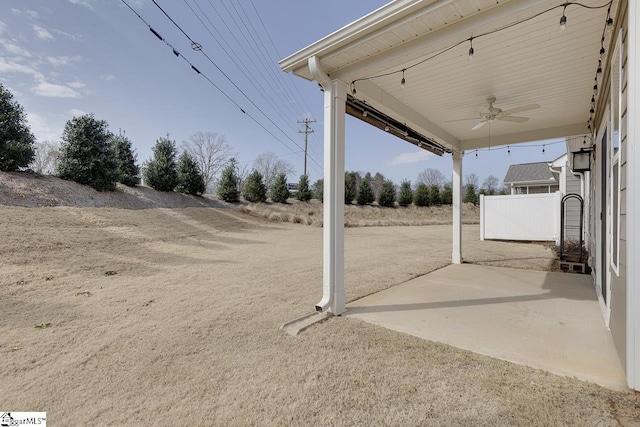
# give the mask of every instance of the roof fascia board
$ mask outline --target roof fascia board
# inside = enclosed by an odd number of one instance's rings
[[[395,46],[379,54],[351,64],[335,71],[331,72],[332,78],[339,78],[345,80],[352,80],[361,76],[363,72],[377,66],[383,65],[388,69],[389,62],[405,57],[418,50],[423,50],[427,46],[431,45],[436,50],[446,47],[443,43],[448,41],[455,37],[469,37],[475,29],[505,17],[519,13],[542,2],[542,0],[512,0],[497,5],[464,19],[425,34],[401,45]],[[324,54],[328,58],[342,53],[343,49],[335,49]]]
[[[460,141],[460,148],[463,150],[473,150],[492,146],[515,145],[515,144],[561,138],[584,134],[585,125],[582,121],[581,123],[570,124],[556,127],[539,129],[525,132],[505,134],[488,137],[482,137]]]
[[[369,80],[358,82],[358,98],[365,100],[377,109],[394,118],[399,121],[405,122],[413,128],[427,136],[433,137],[436,141],[444,145],[451,150],[459,150],[460,141],[428,119],[423,116]]]
[[[421,0],[398,0],[389,3],[351,23],[293,54],[283,59],[279,62],[281,69],[286,72],[295,71],[307,66],[308,57],[317,56],[321,57],[325,54],[350,43],[375,31],[378,31],[386,26],[388,21],[398,19],[408,15],[411,16],[411,12],[416,9],[419,10],[424,7]],[[432,3],[448,2],[452,0],[432,0]]]

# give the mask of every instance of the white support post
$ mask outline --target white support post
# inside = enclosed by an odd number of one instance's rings
[[[341,81],[330,81],[322,71],[316,58],[310,64],[319,78],[324,90],[324,171],[323,236],[323,298],[316,306],[316,311],[324,311],[328,309],[334,314],[338,315],[346,311],[346,297],[344,285],[344,184],[345,162],[345,127],[346,95],[347,85]]]
[[[626,240],[627,244],[626,267],[626,313],[627,317],[626,326],[626,371],[628,387],[640,391],[640,237],[640,227],[636,220],[640,214],[640,146],[640,80],[640,4],[636,1],[628,1],[627,67],[628,71],[627,102],[627,207],[626,225],[627,229]]]
[[[461,215],[462,197],[462,159],[463,153],[455,151],[453,153],[453,240],[452,263],[459,264],[462,262],[462,219]]]

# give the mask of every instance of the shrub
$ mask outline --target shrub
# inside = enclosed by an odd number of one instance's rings
[[[472,203],[475,205],[477,205],[479,201],[478,196],[476,193],[476,190],[475,185],[471,184],[467,184],[466,192],[464,198],[464,203]]]
[[[432,184],[429,188],[429,205],[433,206],[442,204],[441,203],[440,196],[440,189],[438,185],[436,184]]]
[[[267,199],[267,189],[263,181],[263,177],[261,173],[254,169],[248,177],[242,192],[244,199],[250,202],[265,202]]]
[[[319,179],[314,183],[313,188],[313,197],[318,200],[322,202],[323,202],[323,183],[324,183],[323,179]]]
[[[309,201],[312,197],[312,192],[309,187],[309,181],[307,175],[301,175],[297,188],[297,192],[296,193],[295,198],[300,201]]]
[[[194,195],[200,195],[204,193],[206,188],[204,177],[198,165],[192,155],[185,150],[179,159],[177,169],[178,183],[176,188],[179,192]]]
[[[453,202],[453,198],[452,189],[450,185],[449,184],[445,184],[441,193],[440,196],[441,203],[444,205],[451,205]]]
[[[66,123],[62,136],[62,144],[60,150],[60,156],[57,170],[60,178],[74,181],[85,185],[89,185],[99,191],[114,190],[118,175],[118,163],[111,145],[112,134],[108,130],[108,123],[103,120],[96,120],[92,114],[87,114],[82,116],[73,118]]]
[[[292,196],[291,195],[287,187],[286,174],[282,173],[277,176],[275,181],[271,189],[270,196],[271,194],[271,200],[276,203],[287,203],[288,198]]]
[[[356,197],[355,183],[354,182],[353,175],[348,172],[345,172],[345,204],[351,204]]]
[[[410,205],[413,201],[413,192],[411,188],[411,183],[407,180],[403,180],[401,184],[398,200],[400,206],[406,206]]]
[[[117,164],[118,176],[118,182],[128,186],[133,187],[139,184],[139,168],[136,164],[136,156],[133,150],[131,141],[123,134],[121,134],[112,136],[111,144]]]
[[[22,106],[17,101],[13,100],[13,94],[0,83],[0,170],[5,171],[14,171],[31,163],[35,155],[34,145],[35,139],[29,128]]]
[[[378,203],[380,206],[391,207],[395,207],[396,193],[396,189],[394,184],[390,181],[385,181],[381,187]]]
[[[234,158],[231,158],[228,165],[224,169],[222,173],[218,187],[218,195],[223,201],[232,203],[233,202],[239,202],[238,178],[237,173],[237,164]]]
[[[159,138],[153,148],[153,152],[154,156],[152,160],[148,162],[147,166],[144,172],[145,183],[152,188],[159,191],[173,191],[176,187],[178,183],[178,178],[176,160],[177,153],[175,141],[170,140],[167,134],[167,138]]]
[[[415,192],[413,201],[415,205],[420,207],[429,206],[430,197],[430,193],[429,188],[425,183],[421,182],[417,185]]]
[[[373,189],[370,180],[366,177],[360,180],[356,201],[358,205],[367,205],[372,203],[375,201],[375,197]]]

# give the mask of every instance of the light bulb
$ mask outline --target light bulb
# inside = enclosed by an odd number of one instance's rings
[[[368,112],[367,111],[363,111],[363,116],[366,117],[368,116]]]
[[[560,20],[560,31],[564,31],[566,28],[567,19],[565,15],[564,16],[564,12]]]
[[[387,132],[389,132],[389,126],[387,126],[389,125],[385,126],[384,130]]]
[[[402,77],[400,85],[403,90],[405,87],[405,85],[406,81],[404,77]]]
[[[474,58],[474,48],[472,47],[470,47],[468,55],[470,61],[472,61]]]

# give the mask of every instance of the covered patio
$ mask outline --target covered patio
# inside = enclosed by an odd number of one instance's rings
[[[626,390],[625,374],[616,352],[612,337],[602,321],[601,311],[590,276],[467,264],[458,265],[454,264],[423,276],[348,304],[345,316],[423,338],[555,373],[593,382],[614,389]]]
[[[345,115],[353,116],[418,147],[438,155],[451,156],[453,193],[452,266],[443,273],[469,272],[469,266],[456,266],[465,262],[461,218],[463,155],[482,149],[565,137],[569,151],[595,156],[596,136],[602,149],[616,130],[607,133],[612,99],[609,88],[617,77],[624,82],[628,71],[628,84],[618,84],[616,105],[627,115],[619,135],[629,132],[624,143],[634,148],[637,118],[637,25],[640,15],[636,2],[621,0],[585,0],[577,3],[554,0],[395,0],[279,62],[282,70],[318,83],[324,92],[324,172],[323,297],[316,305],[316,311],[343,315],[347,310],[344,279],[344,217]],[[575,333],[587,344],[593,337],[585,335],[608,331],[610,312],[600,314],[591,277],[583,276],[584,295],[578,298],[557,296],[566,292],[542,277],[532,289],[491,288],[506,271],[486,269],[481,289],[466,286],[464,275],[448,282],[451,290],[427,285],[428,292],[410,304],[425,304],[425,322],[431,334],[438,333],[435,319],[428,317],[446,310],[457,310],[461,320],[468,313],[490,306],[508,310],[494,319],[512,330],[514,342],[522,342],[518,321],[509,322],[509,309],[529,311],[529,305],[542,304],[537,315],[541,333],[547,330],[544,321],[569,312],[592,320],[576,323]],[[628,385],[637,389],[640,358],[636,357],[638,344],[635,275],[636,248],[630,245],[627,249],[630,259],[617,302],[614,339],[619,358],[624,362]],[[631,160],[624,165],[629,192],[622,207],[631,219],[636,211],[636,162]],[[591,239],[600,247],[597,267],[605,276],[608,247],[604,225]],[[607,174],[596,168],[603,184],[592,189],[602,202],[611,192]],[[373,296],[370,304],[388,306],[389,317],[406,311],[416,315],[418,310],[397,310],[397,305],[406,306],[407,300],[374,303]],[[603,372],[621,365],[615,357],[589,362]],[[542,348],[553,347],[570,339],[561,332],[569,329],[560,316],[556,322],[564,322],[555,341],[545,342]],[[620,55],[624,31],[628,31],[628,63]],[[356,316],[369,316],[363,306],[350,305],[349,311]],[[628,222],[629,243],[637,241],[633,221]],[[478,314],[476,325],[495,314],[491,310]],[[520,286],[524,273],[515,275],[510,286]],[[516,361],[535,352],[532,348],[512,357]],[[581,356],[588,350],[578,346],[573,354]],[[559,286],[571,276],[557,276]],[[571,358],[568,352],[559,352],[558,358]],[[627,111],[620,107],[620,100],[628,102]],[[603,203],[600,222],[608,211]],[[591,376],[591,367],[584,372],[585,379]],[[616,382],[617,375],[602,374]],[[425,276],[427,281],[444,273]],[[505,297],[509,304],[494,303]],[[483,353],[479,344],[468,344]],[[407,319],[407,326],[421,322]],[[498,357],[508,349],[495,350]],[[630,147],[629,159],[637,153]],[[560,300],[569,305],[555,306]],[[598,155],[605,159],[603,148]]]

